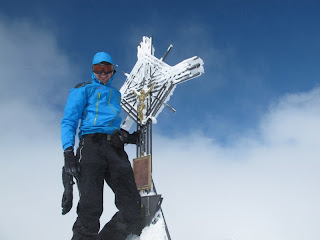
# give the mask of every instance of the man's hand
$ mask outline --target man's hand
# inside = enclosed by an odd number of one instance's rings
[[[123,148],[124,144],[138,144],[139,142],[140,136],[140,132],[135,132],[131,134],[125,130],[123,129],[119,129],[121,130],[117,130],[113,133],[112,140],[112,144],[116,147],[118,147]]]
[[[140,131],[136,131],[131,134],[129,134],[127,141],[127,143],[132,144],[138,144],[140,141],[140,136],[141,132]]]
[[[77,179],[78,179],[80,171],[80,167],[79,162],[75,156],[74,157],[74,152],[72,148],[73,147],[68,147],[64,152],[64,157],[65,163],[64,168],[65,172],[66,172],[72,176],[73,176]]]
[[[73,176],[66,172],[64,167],[63,166],[62,173],[62,178],[64,189],[61,206],[62,206],[62,215],[64,215],[70,211],[72,207],[73,203],[73,186],[74,182],[73,180]]]

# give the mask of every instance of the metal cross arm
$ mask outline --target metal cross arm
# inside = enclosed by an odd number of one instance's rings
[[[138,47],[137,61],[130,74],[128,75],[126,80],[120,91],[122,95],[122,100],[121,105],[123,109],[128,115],[128,116],[141,125],[145,125],[146,121],[142,121],[136,116],[140,115],[137,111],[138,106],[143,103],[138,101],[137,96],[133,93],[136,92],[146,91],[153,85],[154,85],[151,92],[146,98],[146,103],[145,111],[143,111],[143,118],[146,120],[151,118],[155,119],[167,104],[177,84],[184,82],[199,76],[204,72],[203,61],[201,58],[196,56],[183,61],[174,66],[169,65],[163,61],[164,58],[159,59],[154,56],[154,49],[151,38],[144,37],[143,40]],[[169,51],[171,49],[172,45],[168,50]]]

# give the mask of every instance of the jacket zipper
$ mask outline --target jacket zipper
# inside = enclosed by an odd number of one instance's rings
[[[110,102],[111,102],[112,89],[110,89],[109,101],[108,102],[109,107],[113,110],[115,114],[115,118],[114,119],[116,119],[118,114],[117,114],[116,110],[112,107]],[[111,122],[110,120],[110,125],[108,126],[112,126],[112,124],[113,120]]]
[[[94,125],[96,125],[96,123],[98,115],[98,109],[100,96],[100,92],[98,92],[98,94],[96,106],[96,114],[94,122]]]

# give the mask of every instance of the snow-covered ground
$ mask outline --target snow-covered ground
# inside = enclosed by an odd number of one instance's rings
[[[162,216],[161,211],[160,209],[156,214],[154,219],[153,222],[155,222],[155,223],[148,226],[143,229],[141,234],[140,237],[139,237],[135,235],[127,237],[127,239],[125,240],[168,240],[168,239],[165,228],[165,222]]]

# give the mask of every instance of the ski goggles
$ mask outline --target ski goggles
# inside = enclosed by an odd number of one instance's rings
[[[95,63],[92,67],[94,73],[99,74],[103,73],[104,72],[105,74],[114,73],[114,66],[110,64],[108,65],[96,64]]]

